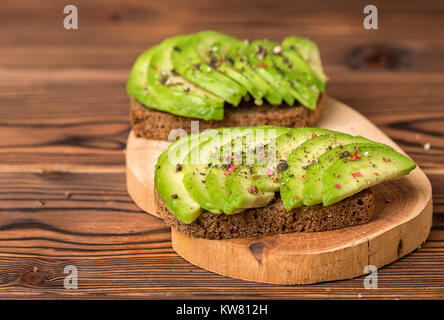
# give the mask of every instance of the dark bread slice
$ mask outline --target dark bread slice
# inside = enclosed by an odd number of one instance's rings
[[[325,92],[319,98],[316,110],[311,110],[302,106],[290,106],[286,105],[278,106],[273,106],[265,102],[260,107],[251,102],[242,102],[238,107],[226,106],[224,120],[211,120],[207,121],[179,116],[147,108],[130,96],[130,115],[132,128],[136,136],[151,139],[168,140],[168,135],[172,129],[183,128],[189,135],[191,124],[191,120],[200,120],[199,125],[199,131],[211,128],[243,126],[272,125],[294,128],[301,127],[312,127],[318,122],[323,112],[325,100]]]
[[[321,204],[313,206],[296,208],[291,211],[285,211],[279,194],[268,207],[249,209],[237,214],[230,215],[220,214],[215,214],[205,211],[192,224],[186,224],[180,221],[166,208],[164,200],[155,192],[155,199],[158,215],[164,219],[165,223],[183,233],[193,237],[211,239],[225,239],[297,232],[312,232],[336,229],[367,223],[372,219],[375,213],[375,197],[372,189],[366,189],[354,195],[335,204],[325,207]]]

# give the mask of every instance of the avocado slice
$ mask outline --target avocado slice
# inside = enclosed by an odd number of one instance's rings
[[[225,187],[229,192],[227,199],[229,203],[229,207],[233,208],[233,212],[237,212],[249,208],[263,207],[269,204],[275,198],[275,192],[271,191],[260,191],[252,182],[250,168],[247,164],[247,166],[237,166],[234,171],[225,177]]]
[[[183,161],[182,171],[184,175],[183,178],[183,183],[188,192],[199,205],[204,209],[216,214],[223,212],[215,205],[208,192],[206,186],[207,181],[206,176],[206,170],[212,158],[217,158],[220,154],[222,145],[229,143],[240,136],[253,133],[253,129],[244,127],[236,127],[234,128],[224,128],[213,130],[213,134],[207,134],[205,138],[201,138],[198,146],[193,147],[187,157],[186,161]],[[254,130],[263,129],[264,131],[269,129],[280,130],[284,130],[284,128],[269,126],[268,125],[255,127]]]
[[[360,191],[383,181],[400,178],[407,174],[416,167],[415,163],[407,157],[391,149],[375,145],[371,146],[360,147],[359,156],[352,160],[350,159],[336,159],[328,168],[323,175],[322,182],[323,189],[322,194],[322,199],[324,206],[331,205]]]
[[[128,94],[132,96],[141,103],[150,108],[178,115],[189,117],[195,117],[205,119],[223,119],[223,100],[216,96],[194,85],[178,75],[173,69],[170,58],[170,54],[175,42],[182,37],[180,36],[172,38],[166,39],[162,44],[158,45],[143,53],[137,60],[132,69],[130,77],[127,85]]]
[[[226,170],[223,170],[220,166],[220,164],[211,164],[209,168],[205,172],[206,175],[205,184],[206,189],[212,201],[215,205],[219,209],[226,214],[231,214],[236,212],[232,206],[231,208],[228,198],[228,190],[225,189],[225,180]]]
[[[290,54],[288,50],[293,51],[304,59],[310,66],[316,75],[319,81],[325,85],[327,78],[323,71],[319,50],[317,46],[314,42],[302,37],[291,36],[284,39],[282,43],[283,49],[289,54],[288,58],[291,59],[294,57]],[[296,62],[292,60],[292,64]],[[318,88],[322,91],[324,89]]]
[[[241,100],[246,94],[246,89],[240,84],[217,71],[210,65],[204,62],[199,53],[198,48],[205,39],[205,37],[198,34],[191,34],[193,35],[184,36],[177,41],[171,53],[171,57],[173,64],[175,70],[185,78],[194,83],[218,96],[224,100],[235,106],[237,106]]]
[[[291,62],[284,54],[288,55],[288,51],[284,53],[280,44],[269,41],[262,40],[264,41],[255,41],[256,45],[256,51],[260,52],[257,56],[258,60],[264,55],[271,57],[267,60],[272,61],[274,67],[278,72],[278,73],[286,82],[285,86],[286,86],[289,93],[302,105],[314,110],[317,106],[317,102],[320,92],[316,85],[316,78],[313,76],[309,76],[314,74],[312,70],[304,59],[300,58]],[[292,52],[289,52],[289,54],[296,55]],[[265,68],[269,65],[263,65]]]
[[[342,144],[348,144],[356,142],[364,142],[368,143],[372,141],[359,136],[355,137],[350,135],[339,133],[330,133],[332,134],[316,136],[308,140],[292,151],[287,158],[287,169],[281,172],[281,176],[279,180],[280,184],[280,193],[284,207],[288,210],[293,209],[291,208],[302,206],[303,202],[303,187],[306,176],[306,171],[309,167],[317,162],[319,157],[328,150],[341,145]]]
[[[208,157],[213,149],[220,146],[220,140],[222,129],[213,130],[213,134],[207,136],[207,139],[200,139],[199,144],[191,149],[190,153],[187,156],[187,160],[183,164],[183,172],[184,176],[182,181],[186,189],[191,196],[203,209],[216,214],[220,214],[222,211],[214,205],[205,187],[205,172],[209,162],[204,158]]]
[[[294,129],[289,129],[274,140],[269,143],[267,147],[267,152],[276,153],[276,158],[274,163],[256,163],[252,165],[250,170],[252,173],[253,184],[261,191],[274,191],[276,192],[280,190],[280,182],[279,184],[280,173],[286,165],[286,160],[289,154],[297,147],[309,139],[318,135],[324,135],[336,132],[327,129],[315,128],[296,128]]]
[[[276,89],[284,98],[288,105],[293,105],[296,100],[303,105],[311,109],[316,109],[318,97],[320,93],[319,90],[313,83],[314,78],[307,76],[313,73],[308,65],[301,57],[297,63],[290,63],[288,58],[284,57],[282,51],[282,47],[277,43],[265,40],[256,40],[248,48],[248,55],[250,64],[257,65],[257,72],[261,74],[265,79],[274,84]]]
[[[248,65],[239,66],[240,59],[236,59],[235,53],[243,51],[243,47],[245,47],[245,43],[236,38],[213,31],[204,31],[199,33],[200,37],[205,40],[200,42],[197,48],[199,54],[204,61],[212,66],[216,70],[245,87],[246,89],[254,99],[255,103],[258,105],[262,105],[262,99],[267,91],[268,86],[264,80],[258,75],[252,71]]]
[[[233,154],[234,162],[228,170],[224,172],[225,178],[225,190],[228,190],[227,195],[223,199],[228,202],[228,207],[233,209],[233,213],[249,208],[261,207],[265,206],[273,200],[275,195],[275,191],[266,191],[260,190],[253,184],[252,175],[253,164],[260,160],[260,163],[267,163],[266,155],[268,142],[276,138],[271,139],[271,134],[262,139],[256,130],[255,135],[241,137],[233,141],[233,145],[237,143],[240,147],[232,149],[236,150]],[[278,135],[282,135],[286,131],[279,131]]]
[[[249,64],[246,53],[249,45],[248,41],[240,41],[237,46],[233,46],[227,51],[226,56],[230,63],[232,63],[234,68],[239,71],[258,88],[263,95],[266,100],[272,105],[278,106],[282,104],[283,98],[276,88],[272,85],[257,72],[257,67]],[[259,101],[257,100],[254,102],[258,105],[262,104],[261,100]]]
[[[222,166],[212,166],[210,173],[207,177],[207,189],[212,190],[208,193],[213,196],[214,200],[222,209],[226,214],[236,213],[248,208],[259,207],[266,205],[273,199],[276,191],[279,191],[279,184],[276,179],[277,173],[269,174],[271,170],[268,167],[273,158],[267,159],[264,155],[264,161],[260,161],[259,155],[276,151],[276,145],[281,146],[277,148],[277,155],[287,155],[296,145],[290,143],[300,139],[298,144],[312,136],[314,132],[321,133],[327,133],[331,132],[330,130],[311,128],[302,128],[296,129],[276,127],[276,138],[266,133],[263,140],[259,138],[259,132],[255,129],[255,143],[252,144],[247,135],[234,139],[231,144],[238,143],[242,145],[242,149],[241,158],[238,157],[239,153],[231,153],[224,155],[229,158],[233,157],[234,164]],[[248,159],[248,155],[253,153],[245,151],[255,150],[256,157],[252,159]],[[288,139],[281,139],[285,136]],[[236,162],[236,158],[241,160]],[[286,144],[282,143],[286,140]]]
[[[148,94],[148,83],[147,81],[148,67],[154,53],[158,49],[159,45],[151,48],[140,55],[137,59],[135,63],[132,68],[129,79],[127,83],[127,93],[134,98],[145,105],[151,108],[159,108],[161,107],[156,100],[151,94]]]
[[[201,208],[197,202],[190,196],[181,182],[183,175],[180,169],[180,161],[187,156],[185,155],[178,155],[184,146],[187,148],[190,142],[190,136],[188,136],[178,140],[174,143],[170,145],[168,149],[159,156],[155,169],[155,187],[160,197],[165,200],[167,208],[172,212],[182,221],[188,221],[188,224],[195,219],[201,212]],[[168,154],[176,155],[177,159],[173,160]]]
[[[314,111],[317,107],[317,103],[320,93],[319,89],[313,84],[313,79],[308,76],[300,67],[302,65],[308,66],[300,58],[300,63],[296,70],[291,69],[295,67],[291,64],[285,64],[286,59],[281,55],[274,55],[273,59],[277,67],[284,73],[286,78],[290,83],[294,90],[294,95],[300,104]]]
[[[271,86],[249,65],[246,57],[246,53],[249,43],[248,41],[242,41],[236,38],[210,30],[201,32],[198,35],[202,38],[197,47],[200,57],[208,64],[216,70],[244,86],[254,99],[257,105],[261,105],[263,96],[273,105],[280,105],[282,102],[282,96]]]
[[[208,192],[206,186],[206,170],[211,159],[217,156],[215,152],[219,152],[220,146],[224,143],[223,139],[233,139],[246,133],[246,128],[240,127],[223,129],[214,130],[213,134],[208,136],[206,139],[201,139],[199,145],[191,149],[191,153],[187,156],[188,161],[184,162],[183,169],[184,176],[183,179],[183,183],[185,187],[194,200],[199,203],[202,208],[213,213],[218,214],[223,211],[215,205]],[[194,153],[194,157],[190,155]]]
[[[273,60],[276,66],[285,76],[295,90],[295,98],[303,105],[312,110],[316,109],[319,96],[325,89],[325,81],[319,80],[315,72],[305,60],[296,52],[290,49],[283,49],[281,45],[275,47],[271,50]]]
[[[304,180],[302,197],[304,205],[309,206],[322,203],[322,178],[326,169],[337,159],[345,159],[349,157],[353,158],[355,152],[360,152],[359,150],[364,147],[378,145],[385,148],[392,149],[392,148],[386,145],[375,142],[369,143],[356,143],[346,144],[339,147],[333,148],[320,156],[317,162],[311,165],[305,173],[305,178]]]
[[[275,192],[280,190],[278,181],[279,173],[285,165],[281,157],[285,157],[291,151],[314,134],[329,133],[329,130],[313,128],[300,128],[296,129],[284,128],[280,128],[275,139],[265,139],[269,142],[263,146],[255,144],[256,154],[255,161],[245,161],[246,156],[242,153],[242,164],[236,166],[233,172],[225,176],[225,188],[229,193],[224,199],[229,202],[229,207],[235,212],[248,208],[266,206],[274,197]],[[247,146],[243,146],[243,150],[247,150]],[[275,157],[267,157],[274,154],[277,156]],[[259,156],[263,154],[263,159]]]
[[[250,43],[245,49],[245,57],[251,67],[275,90],[282,96],[284,101],[291,106],[295,103],[294,91],[289,82],[285,79],[284,75],[275,68],[273,60],[268,49],[278,44],[264,40],[257,40]]]
[[[155,176],[154,180],[156,189],[160,197],[165,200],[167,208],[180,220],[186,223],[190,223],[196,219],[202,211],[201,206],[189,194],[182,182],[184,176],[182,169],[183,163],[186,162],[189,152],[193,145],[198,144],[200,140],[205,139],[207,135],[211,135],[213,131],[206,131],[202,133],[183,137],[171,144],[167,150],[162,153],[159,157],[155,167]]]
[[[265,199],[261,200],[257,198],[263,194],[255,194],[255,200],[251,197],[244,202],[245,207],[241,207],[237,206],[238,202],[232,202],[236,196],[233,192],[240,190],[245,191],[241,186],[244,181],[238,183],[239,188],[231,189],[229,180],[227,183],[227,178],[231,178],[240,171],[234,172],[236,167],[241,168],[245,162],[253,162],[254,159],[248,157],[254,155],[253,151],[257,148],[259,144],[263,145],[268,144],[269,141],[288,131],[289,129],[280,127],[266,126],[261,127],[247,128],[244,134],[233,139],[228,143],[224,144],[216,155],[211,161],[210,165],[206,171],[206,181],[205,186],[211,198],[217,207],[227,214],[231,214],[239,212],[252,205],[258,205],[267,201],[271,201],[270,198],[274,197],[274,193],[264,194]],[[236,185],[237,182],[231,185]]]
[[[202,208],[213,213],[218,214],[222,211],[216,207],[215,207],[205,188],[205,174],[206,164],[199,161],[199,159],[193,159],[192,158],[191,154],[197,154],[197,158],[201,157],[199,153],[203,145],[209,143],[218,139],[217,135],[220,135],[220,130],[215,130],[214,136],[208,138],[208,140],[204,141],[201,140],[198,146],[192,148],[190,153],[187,157],[187,161],[183,163],[183,178],[182,182],[188,192],[195,201],[199,203]]]
[[[281,46],[276,48],[278,53],[273,55],[276,64],[281,68],[289,72],[294,76],[297,81],[301,81],[315,92],[321,92],[325,91],[325,80],[320,79],[318,75],[311,65],[295,50],[293,50],[288,47]],[[311,88],[311,86],[315,86],[315,88]]]

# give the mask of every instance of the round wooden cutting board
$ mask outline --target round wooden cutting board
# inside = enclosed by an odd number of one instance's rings
[[[209,240],[190,237],[172,229],[172,244],[175,251],[185,259],[195,265],[225,276],[259,282],[278,284],[304,284],[352,278],[370,271],[367,266],[372,265],[379,268],[394,261],[416,249],[425,241],[429,234],[432,222],[432,195],[430,182],[419,167],[400,180],[383,183],[374,187],[377,199],[377,214],[375,219],[367,224],[329,231],[308,233],[295,233],[260,237],[223,240]],[[154,200],[154,166],[158,157],[168,146],[169,142],[139,138],[130,133],[127,146],[127,186],[129,194],[138,206],[146,212],[156,215]],[[351,108],[331,98],[327,98],[325,112],[318,126],[355,135],[361,135],[376,141],[387,144],[404,153],[396,144],[366,118]]]

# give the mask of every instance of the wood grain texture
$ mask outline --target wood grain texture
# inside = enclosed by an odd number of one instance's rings
[[[366,31],[362,27],[364,1],[291,1],[241,1],[167,0],[163,1],[113,0],[75,1],[80,13],[79,30],[67,31],[62,28],[64,0],[42,1],[3,1],[0,5],[0,149],[1,218],[0,293],[2,297],[94,297],[195,298],[357,298],[359,293],[364,297],[384,298],[443,297],[444,225],[444,108],[444,21],[444,4],[441,0],[421,1],[374,1],[380,12],[379,31]],[[329,94],[352,106],[374,122],[424,168],[432,183],[434,196],[434,227],[427,243],[423,248],[380,270],[379,290],[364,290],[361,278],[323,285],[292,287],[263,285],[220,277],[192,266],[173,253],[167,232],[156,218],[141,214],[125,192],[125,143],[130,129],[125,84],[132,64],[139,53],[167,36],[210,28],[242,37],[266,37],[276,41],[292,33],[310,37],[319,44],[326,70],[330,77]],[[80,282],[77,292],[64,290],[62,269],[69,262],[79,266]],[[132,220],[140,214],[158,227],[153,236],[146,234],[121,236],[119,232],[130,232],[129,224],[148,223]],[[113,203],[107,217],[119,221],[113,228],[100,230],[98,221],[75,229],[72,223],[109,212],[108,200]],[[383,59],[397,62],[387,67],[369,67],[365,61]],[[53,217],[60,217],[54,223],[59,229],[47,228],[40,220],[50,223]],[[35,284],[20,281],[25,273],[25,279],[45,279]],[[73,192],[73,200],[63,199],[65,190]],[[44,207],[37,204],[38,199],[47,199]],[[431,149],[425,152],[423,145],[431,142]],[[38,275],[32,274],[33,267],[38,267]]]
[[[168,148],[169,142],[167,141],[155,140],[149,140],[149,145],[147,145],[148,140],[141,137],[136,137],[132,130],[129,135],[126,150],[126,180],[127,190],[136,204],[146,212],[158,217],[157,210],[154,201],[154,194],[155,190],[154,183],[154,167],[161,153]]]
[[[69,298],[110,298],[123,297],[146,298],[224,298],[229,299],[252,298],[357,298],[359,293],[364,298],[444,298],[444,272],[442,265],[444,258],[444,220],[436,220],[428,241],[422,248],[379,270],[379,290],[366,290],[363,286],[364,277],[343,281],[304,286],[283,286],[262,284],[227,278],[201,269],[190,264],[173,252],[171,246],[169,229],[158,219],[139,210],[126,193],[125,176],[119,173],[98,174],[90,173],[55,173],[51,175],[30,173],[0,173],[0,258],[0,298],[24,297]],[[79,290],[65,290],[63,286],[63,269],[67,264],[76,265],[79,273]]]

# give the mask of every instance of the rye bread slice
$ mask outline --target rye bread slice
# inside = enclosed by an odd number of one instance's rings
[[[183,233],[193,237],[211,239],[224,239],[299,232],[315,232],[342,228],[367,223],[375,216],[375,197],[372,189],[366,189],[335,204],[325,207],[321,204],[313,206],[297,208],[290,211],[286,211],[278,194],[268,207],[249,209],[237,214],[230,215],[222,214],[215,214],[205,211],[192,224],[186,224],[177,219],[166,207],[165,202],[156,192],[155,199],[158,215],[164,219],[165,223]]]
[[[132,128],[136,136],[150,139],[167,140],[169,134],[172,129],[183,128],[189,135],[191,124],[191,120],[199,120],[199,127],[200,131],[210,128],[265,125],[273,125],[293,128],[302,127],[311,127],[316,125],[322,114],[325,102],[325,92],[319,98],[316,110],[311,110],[302,106],[290,106],[286,105],[278,106],[273,106],[265,102],[262,106],[258,106],[251,102],[243,102],[237,107],[225,106],[225,114],[223,120],[211,120],[207,121],[179,116],[147,108],[130,96],[130,116]]]

